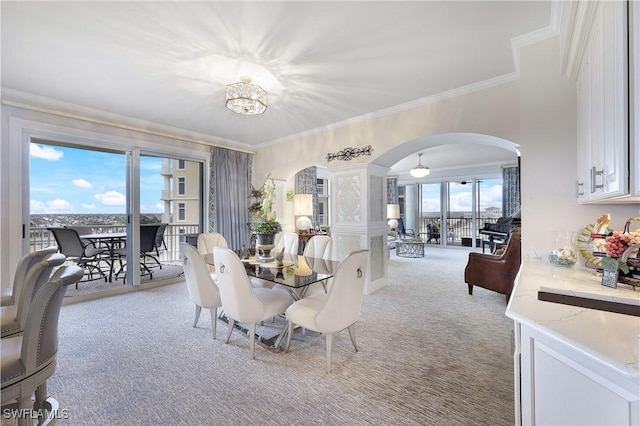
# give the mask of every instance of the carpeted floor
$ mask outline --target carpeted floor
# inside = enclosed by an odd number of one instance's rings
[[[308,332],[304,337],[297,331],[289,354],[256,345],[256,360],[249,360],[247,338],[235,331],[228,345],[223,342],[227,324],[218,320],[218,340],[212,340],[208,312],[203,312],[197,329],[192,327],[194,308],[182,283],[64,306],[60,317],[58,368],[49,382],[49,393],[59,401],[64,417],[57,422],[64,425],[452,425],[514,425],[512,323],[504,316],[505,306],[504,296],[477,287],[471,297],[462,278],[468,251],[427,247],[425,259],[405,259],[390,255],[388,286],[373,295],[365,296],[360,322],[355,326],[360,352],[354,352],[346,330],[334,338],[332,374],[325,373],[325,341],[322,335]]]

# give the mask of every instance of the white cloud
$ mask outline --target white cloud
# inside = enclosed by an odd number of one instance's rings
[[[36,200],[30,200],[30,208],[32,213],[73,213],[75,210],[72,204],[65,200],[61,199],[55,199],[53,200],[44,202]]]
[[[72,181],[75,186],[82,188],[87,188],[87,189],[92,187],[92,184],[89,182],[83,179],[74,179]]]
[[[164,204],[162,203],[158,203],[155,205],[155,209],[156,208],[158,212],[164,212]]]
[[[83,203],[81,204],[83,208],[91,210],[95,210],[97,208],[95,204],[85,204]]]
[[[57,161],[61,159],[65,154],[61,151],[55,149],[55,148],[48,146],[44,146],[32,143],[30,146],[30,155],[33,157],[43,159],[50,161]]]
[[[126,199],[125,195],[119,192],[115,191],[109,191],[102,194],[97,194],[93,197],[105,205],[116,206],[122,206],[126,205]]]

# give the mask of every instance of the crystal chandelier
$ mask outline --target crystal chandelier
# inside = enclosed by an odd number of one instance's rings
[[[410,170],[410,175],[417,178],[421,178],[426,176],[430,174],[430,169],[427,167],[422,165],[421,163],[421,159],[422,153],[418,153],[419,160],[419,164],[415,167]]]
[[[246,76],[242,76],[240,82],[227,85],[226,90],[226,107],[239,114],[252,115],[264,113],[267,107],[266,102],[267,92],[259,86],[251,83],[252,79]]]

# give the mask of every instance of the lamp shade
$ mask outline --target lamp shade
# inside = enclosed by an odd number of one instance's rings
[[[410,175],[414,177],[421,178],[426,176],[430,174],[430,169],[427,167],[422,165],[421,163],[421,159],[422,153],[418,153],[419,160],[419,164],[415,167],[410,170]]]
[[[302,215],[307,216],[313,216],[313,199],[312,194],[295,194],[294,199],[294,215],[298,216]]]
[[[387,219],[398,219],[400,216],[400,208],[399,204],[388,204],[387,207]]]

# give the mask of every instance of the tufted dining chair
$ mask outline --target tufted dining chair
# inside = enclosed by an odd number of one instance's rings
[[[288,321],[288,330],[286,351],[289,350],[294,325],[325,334],[326,340],[327,373],[331,373],[331,359],[333,335],[347,328],[356,353],[358,349],[355,336],[355,324],[359,319],[367,275],[368,261],[368,250],[360,250],[351,253],[341,262],[333,278],[333,283],[326,294],[315,294],[296,301],[287,308],[285,315]]]
[[[232,251],[226,248],[214,247],[214,255],[216,262],[218,283],[223,310],[229,321],[227,336],[225,343],[229,341],[236,322],[249,324],[250,359],[254,359],[255,347],[255,328],[257,323],[283,313],[292,302],[292,298],[288,295],[268,288],[254,288],[251,284],[244,266],[238,256]]]
[[[34,296],[42,285],[48,281],[55,268],[63,264],[66,260],[66,256],[60,253],[52,253],[37,263],[31,268],[25,277],[20,297],[15,305],[8,306],[0,308],[1,325],[1,337],[3,338],[23,332],[26,324],[32,302]]]
[[[216,338],[217,312],[217,308],[221,305],[220,293],[212,274],[210,273],[204,260],[196,248],[189,244],[184,242],[180,244],[180,248],[186,284],[190,300],[196,305],[195,318],[193,327],[196,327],[202,308],[209,309],[211,319],[213,340]]]
[[[57,406],[56,400],[47,396],[46,380],[53,375],[56,369],[58,342],[58,323],[61,306],[67,286],[75,283],[83,277],[83,269],[75,264],[58,268],[48,281],[42,285],[33,298],[23,334],[2,338],[2,347],[0,364],[1,386],[1,402],[3,407],[17,400],[19,413],[18,426],[33,425],[32,411],[48,407],[47,411],[51,417],[47,420],[55,419],[55,410]],[[32,396],[35,392],[35,405],[32,401]]]
[[[55,246],[50,246],[39,250],[26,253],[20,260],[16,268],[12,287],[2,289],[1,306],[9,306],[14,305],[19,298],[24,280],[31,267],[32,267],[50,254],[58,252],[58,248]]]
[[[228,245],[226,240],[222,234],[214,232],[205,233],[199,234],[197,240],[197,249],[204,258],[210,272],[216,272],[213,252],[215,247],[220,247],[227,248]]]

